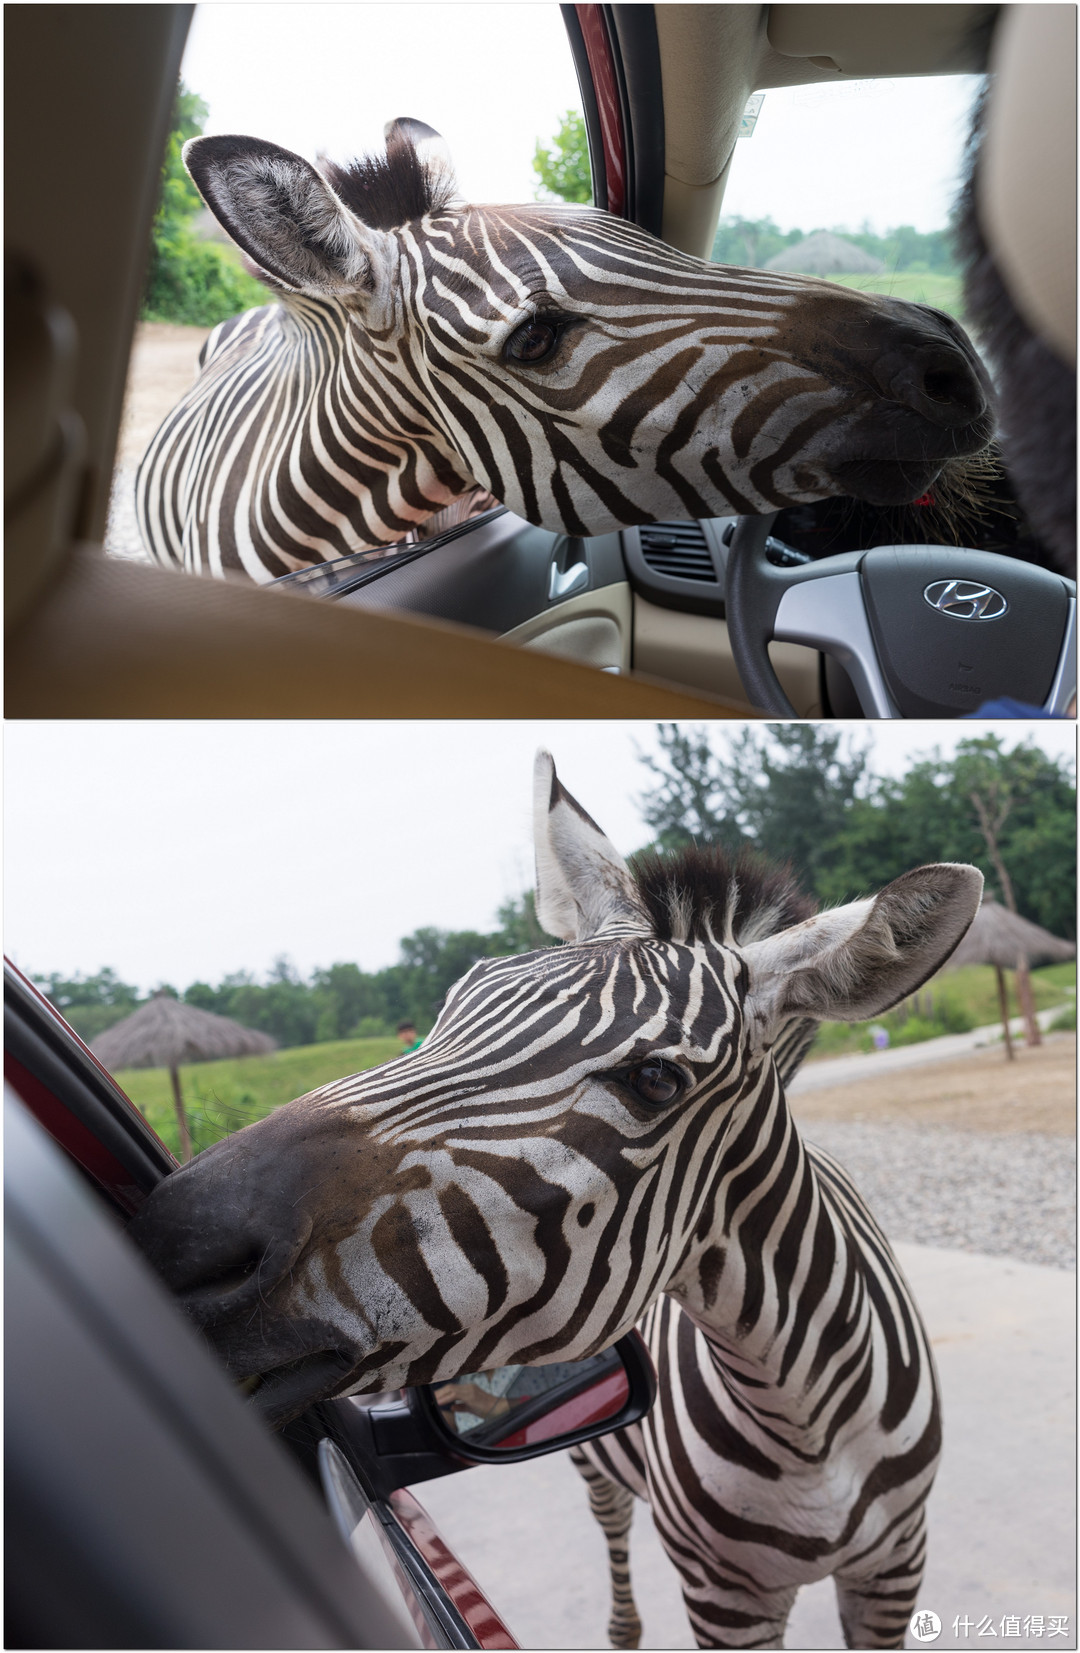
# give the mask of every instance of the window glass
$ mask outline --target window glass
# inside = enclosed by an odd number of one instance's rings
[[[579,89],[559,6],[551,4],[219,4],[197,6],[181,66],[182,89],[166,159],[165,189],[152,240],[147,287],[132,355],[105,545],[111,555],[146,560],[135,512],[134,485],[138,464],[160,424],[192,384],[202,344],[216,322],[267,302],[269,294],[243,270],[239,252],[200,200],[180,160],[182,141],[197,134],[248,134],[280,144],[314,162],[322,154],[339,161],[382,149],[385,123],[404,115],[423,121],[443,135],[463,196],[477,202],[520,202],[548,196],[542,176],[567,200],[588,199],[588,177]],[[539,144],[547,157],[547,172],[537,166]]]
[[[964,150],[982,77],[967,75],[859,81],[767,90],[749,135],[739,138],[712,256],[719,262],[791,268],[962,314],[960,274],[949,233],[949,220],[961,186]]]

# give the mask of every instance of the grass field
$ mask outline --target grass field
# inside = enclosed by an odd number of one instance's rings
[[[962,278],[958,275],[902,271],[877,275],[854,274],[832,276],[825,278],[858,290],[882,293],[911,302],[924,303],[945,311],[963,321]]]
[[[401,1047],[394,1037],[321,1043],[279,1051],[266,1056],[203,1063],[181,1068],[181,1079],[195,1150],[200,1150],[289,1101],[335,1079],[378,1066],[398,1055]],[[941,976],[922,991],[923,1007],[928,992],[945,1011],[945,1020],[971,1027],[993,1023],[998,1015],[995,977],[991,968],[974,966]],[[118,1071],[116,1079],[174,1153],[178,1152],[178,1133],[168,1073],[162,1069]],[[1071,962],[1033,972],[1036,1007],[1075,1006],[1076,966]],[[827,1056],[872,1048],[868,1024],[825,1024],[813,1054]],[[893,1043],[915,1042],[941,1034],[947,1027],[922,1017],[910,1017],[902,1026],[895,1011],[878,1020],[889,1028]]]
[[[328,1042],[286,1049],[264,1056],[215,1061],[182,1067],[180,1076],[194,1147],[197,1151],[273,1111],[277,1107],[331,1081],[376,1066],[400,1054],[401,1046],[395,1037]],[[168,1071],[163,1068],[119,1071],[115,1077],[128,1096],[143,1110],[150,1124],[175,1154],[179,1151],[178,1131]]]
[[[914,1043],[946,1033],[989,1025],[1000,1019],[995,972],[989,966],[968,966],[934,978],[918,996],[920,1008],[932,1008],[932,1016],[904,1014],[904,1006],[875,1019],[874,1023],[823,1024],[813,1050],[813,1056],[824,1057],[860,1051],[868,1052],[873,1048],[870,1025],[887,1027],[892,1045]],[[1037,1011],[1065,1004],[1075,1006],[1076,968],[1074,961],[1032,971],[1033,994]],[[1012,972],[1005,973],[1011,1014],[1019,1015]]]

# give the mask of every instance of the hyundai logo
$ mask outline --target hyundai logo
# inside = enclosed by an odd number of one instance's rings
[[[931,607],[944,614],[967,620],[992,620],[1002,617],[1007,611],[1008,605],[1004,596],[993,588],[977,582],[961,580],[941,580],[926,586],[923,597]]]

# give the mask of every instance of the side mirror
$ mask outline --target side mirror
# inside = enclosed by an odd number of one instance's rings
[[[656,1375],[641,1335],[633,1330],[606,1352],[583,1361],[498,1368],[404,1391],[392,1399],[354,1397],[323,1403],[318,1407],[319,1422],[378,1496],[385,1497],[399,1488],[458,1471],[478,1463],[516,1462],[553,1452],[637,1421],[650,1409],[656,1393]]]

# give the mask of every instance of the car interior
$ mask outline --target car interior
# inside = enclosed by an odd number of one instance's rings
[[[1004,473],[992,480],[985,503],[947,538],[931,510],[886,511],[838,498],[760,518],[664,522],[581,540],[534,527],[501,506],[421,540],[297,572],[258,590],[200,580],[102,555],[109,482],[161,155],[191,7],[25,7],[8,14],[8,567],[8,710],[14,716],[750,716],[957,716],[1003,694],[1063,715],[1075,686],[1075,590],[1028,528]],[[597,204],[626,215],[687,253],[709,256],[746,100],[753,90],[865,78],[983,71],[997,8],[983,5],[691,5],[562,7],[584,101]],[[896,597],[910,617],[925,588],[957,577],[984,581],[1008,608],[976,661],[956,665],[956,619],[926,612],[917,645],[906,644],[881,619]],[[1044,112],[1043,143],[1059,150],[1076,118],[1073,91]],[[994,231],[1025,191],[999,189]],[[1062,218],[1076,212],[1064,175]]]

